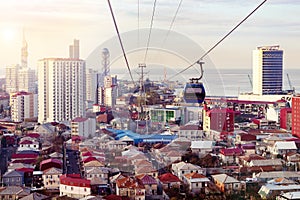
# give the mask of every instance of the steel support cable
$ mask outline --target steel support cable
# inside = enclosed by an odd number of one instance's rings
[[[180,0],[179,4],[178,5],[175,13],[172,20],[167,33],[165,38],[164,39],[162,47],[163,45],[164,47],[164,44],[166,41],[169,35],[175,21],[180,8],[182,4],[182,1],[184,0]]]
[[[138,29],[138,42],[137,40],[138,45],[137,45],[139,48],[140,40],[140,0],[137,0],[138,6],[137,5],[138,12],[137,10],[138,23],[137,21]]]
[[[158,0],[154,0],[153,8],[152,11],[152,15],[150,24],[150,28],[148,37],[146,49],[144,57],[144,64],[146,61],[147,55],[150,42],[151,34],[153,25],[154,13],[155,15],[156,1]]]
[[[111,0],[107,0],[107,1],[109,5],[110,10],[113,20],[114,24],[118,37],[119,41],[123,54],[123,56],[125,60],[127,68],[129,72],[129,74],[134,85],[135,85],[135,84],[130,68],[126,55],[126,54],[121,38],[118,28],[114,14],[112,8],[110,1]]]
[[[198,63],[206,56],[216,47],[224,40],[234,31],[244,22],[255,12],[268,0],[265,0],[261,3],[249,14],[240,22],[232,29],[222,38],[213,46],[202,56],[195,62],[190,65],[176,74],[170,77],[169,79],[171,79],[184,72],[193,66]]]

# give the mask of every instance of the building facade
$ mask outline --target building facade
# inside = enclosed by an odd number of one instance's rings
[[[21,66],[17,65],[6,66],[6,72],[5,76],[6,80],[6,92],[10,93],[19,91],[18,88],[18,81],[17,76],[18,78],[18,72],[20,67]]]
[[[100,73],[92,69],[88,69],[86,73],[86,99],[87,101],[91,101],[94,105],[94,103],[98,103],[97,99],[98,97],[98,87],[101,86],[101,81],[100,83],[101,78]],[[103,83],[102,84],[103,86]]]
[[[68,197],[80,199],[88,196],[92,193],[91,192],[90,180],[80,178],[79,175],[77,178],[74,174],[74,177],[69,177],[65,175],[61,175],[60,178],[60,186],[59,184],[60,192],[60,196],[64,196],[65,195]]]
[[[280,128],[290,131],[292,127],[292,108],[282,108],[280,111]]]
[[[74,135],[81,136],[85,138],[91,137],[95,136],[96,130],[96,122],[95,118],[88,118],[78,117],[71,121],[71,134]]]
[[[279,50],[279,46],[265,46],[259,47],[253,51],[253,94],[263,95],[278,94],[282,92],[283,75],[283,50]]]
[[[32,119],[37,117],[37,95],[32,93],[24,92],[16,92],[18,93],[14,93],[10,96],[11,116],[12,120],[15,122],[22,122],[26,120],[27,119]]]
[[[292,134],[298,137],[300,136],[300,96],[294,96],[296,97],[292,97]]]
[[[29,92],[36,93],[35,78],[35,71],[29,68],[23,68],[18,71],[18,91],[24,91]]]
[[[110,107],[114,107],[116,105],[117,91],[117,77],[115,76],[111,76],[109,75],[104,77],[104,85],[103,92],[100,92],[100,96],[99,94],[100,99],[104,100],[104,102],[99,102],[99,104],[102,104]],[[103,96],[101,98],[101,95],[105,95]]]
[[[85,60],[66,58],[47,58],[39,60],[38,67],[38,122],[68,121],[80,116],[85,116],[85,69]]]
[[[46,58],[39,60],[38,65],[38,122],[48,122],[69,121],[77,117],[85,117],[86,85],[86,74],[85,61],[80,59],[79,58],[79,40],[74,40],[74,44],[69,46],[69,58]]]
[[[232,110],[227,108],[216,108],[207,112],[208,117],[210,118],[209,120],[210,126],[209,124],[210,130],[220,131],[233,132],[234,130],[234,118],[236,113]]]

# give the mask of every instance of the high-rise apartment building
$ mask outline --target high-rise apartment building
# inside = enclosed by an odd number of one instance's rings
[[[73,59],[78,59],[80,58],[79,49],[79,40],[74,39],[73,45],[70,45],[69,48],[69,57]]]
[[[5,80],[6,78],[6,92],[11,93],[19,91],[18,88],[18,73],[20,66],[18,65],[10,65],[12,66],[7,66],[6,69]]]
[[[17,122],[22,122],[26,120],[27,119],[32,119],[37,117],[37,94],[30,93],[26,92],[18,92],[16,93],[12,93],[10,97],[11,115],[11,117],[12,121]]]
[[[298,137],[300,137],[300,96],[296,96],[292,97],[292,134]]]
[[[86,100],[89,101],[93,102],[93,104],[96,103],[98,103],[98,96],[97,91],[98,93],[98,88],[103,86],[103,76],[95,70],[91,69],[88,69],[86,73]]]
[[[41,122],[64,121],[73,119],[76,117],[81,117],[85,116],[86,85],[85,84],[85,62],[84,60],[69,58],[47,58],[39,60],[38,67],[38,93],[39,95],[38,100],[39,104],[38,121]]]
[[[86,85],[86,74],[85,61],[80,59],[79,58],[79,40],[74,40],[74,45],[70,45],[70,58],[46,58],[39,60],[38,65],[38,122],[53,122],[70,121],[77,117],[85,117]]]
[[[265,46],[259,47],[253,51],[253,94],[264,95],[280,94],[282,92],[283,76],[283,50],[279,50],[279,46]]]
[[[26,68],[28,67],[28,46],[27,42],[25,38],[25,34],[23,30],[23,42],[21,50],[21,67]]]
[[[36,78],[35,77],[35,71],[29,68],[23,68],[18,71],[18,91],[24,91],[34,93],[36,93],[36,89],[35,82]]]
[[[101,99],[105,100],[101,103],[107,106],[114,107],[116,105],[117,89],[117,78],[118,77],[109,75],[104,77],[104,86],[102,95],[105,95],[100,98]]]
[[[29,68],[27,63],[28,57],[28,49],[27,51],[28,46],[24,35],[23,36],[23,45],[21,49],[21,65],[14,65],[6,67],[6,92],[11,93],[21,91],[36,93],[36,89],[35,82],[36,81],[35,76],[35,71]]]

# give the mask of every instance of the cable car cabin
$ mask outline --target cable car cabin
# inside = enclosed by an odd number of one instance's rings
[[[188,83],[185,85],[183,97],[185,102],[188,103],[197,103],[201,104],[204,101],[205,97],[205,89],[203,85],[203,83],[199,82],[197,83]]]

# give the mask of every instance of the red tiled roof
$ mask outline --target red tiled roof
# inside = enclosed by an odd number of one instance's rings
[[[247,162],[251,162],[253,160],[265,160],[266,158],[262,156],[255,154],[251,154],[248,156],[244,157],[244,160]]]
[[[73,135],[71,139],[72,139],[72,141],[80,140],[81,142],[81,137],[79,136],[75,136]]]
[[[119,188],[123,188],[138,189],[138,188],[143,189],[145,188],[144,185],[141,184],[132,178],[128,177],[126,177],[116,180],[116,183]]]
[[[241,141],[251,141],[256,140],[256,136],[251,134],[246,133],[242,133],[241,135],[240,133]]]
[[[207,178],[207,177],[201,174],[199,174],[195,172],[187,174],[184,175],[184,176],[189,179],[203,178]]]
[[[78,117],[74,119],[73,118],[72,122],[83,122],[87,120],[89,118],[79,117]]]
[[[35,170],[32,168],[18,168],[20,169],[16,169],[16,171],[20,171],[25,173],[28,172],[32,172]]]
[[[42,165],[53,162],[54,163],[60,164],[61,166],[62,162],[63,161],[56,159],[51,158],[49,159],[44,160],[39,164]]]
[[[16,163],[31,164],[36,163],[37,159],[17,159],[15,160],[14,160],[10,163]]]
[[[12,95],[12,97],[14,97],[24,95],[29,95],[33,93],[29,93],[24,91],[19,91],[21,92],[18,92]]]
[[[33,142],[29,140],[25,140],[19,143],[20,144],[33,144]]]
[[[88,152],[84,152],[83,151],[82,156],[93,156],[93,154],[91,152],[87,151]]]
[[[243,154],[243,150],[240,148],[225,148],[227,149],[222,149],[221,148],[220,153],[226,156],[231,156],[235,155],[238,156]]]
[[[99,161],[94,157],[91,156],[86,158],[82,161],[85,163],[87,163],[91,161],[95,160]]]
[[[248,143],[250,144],[245,144],[241,145],[241,148],[244,150],[246,150],[249,149],[247,150],[251,149],[255,149],[256,148],[256,144],[252,143]]]
[[[130,198],[125,196],[121,196],[113,194],[112,194],[110,195],[109,195],[105,197],[104,198],[104,199],[109,200],[130,200]]]
[[[40,136],[40,134],[38,133],[27,133],[26,136],[33,138],[39,138]]]
[[[75,177],[73,176],[68,175],[67,177],[65,174],[60,176],[60,184],[62,184],[70,186],[85,187],[90,187],[90,180],[80,178],[79,179],[80,175]]]
[[[140,174],[142,175],[138,175],[135,177],[141,181],[143,185],[153,185],[157,184],[157,181],[152,176],[145,174]]]
[[[20,154],[13,154],[11,158],[12,159],[31,159],[36,158],[39,156],[36,154],[22,154],[18,153]]]
[[[157,178],[161,181],[161,182],[165,184],[170,183],[177,182],[181,182],[179,178],[176,176],[170,173],[166,173],[161,175]]]

